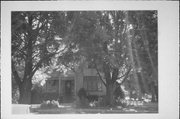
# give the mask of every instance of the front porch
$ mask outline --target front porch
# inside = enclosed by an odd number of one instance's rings
[[[52,80],[47,80],[46,82],[46,86],[44,91],[43,92],[43,99],[46,100],[57,100],[61,103],[70,103],[74,101],[75,99],[76,93],[75,88],[75,84],[74,77],[63,77],[57,78],[57,77],[55,78],[50,79]]]

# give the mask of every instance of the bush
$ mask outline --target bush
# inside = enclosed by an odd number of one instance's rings
[[[83,88],[81,88],[78,92],[78,96],[80,99],[81,100],[83,98],[87,98],[87,94],[85,89]]]
[[[106,100],[105,96],[102,96],[98,98],[98,106],[105,106],[106,104]]]
[[[48,92],[42,94],[42,100],[58,100],[59,98],[59,94],[57,93],[46,93]]]
[[[12,103],[14,104],[18,104],[19,96],[20,96],[19,89],[17,88],[13,88],[12,91]]]
[[[90,107],[104,107],[106,104],[105,96],[99,96],[101,97],[96,96],[98,97],[95,96],[95,99],[89,103]],[[93,95],[93,97],[94,97],[94,96]]]
[[[38,90],[34,89],[31,91],[31,104],[38,104],[42,102],[42,93],[38,92]]]
[[[87,98],[90,102],[98,101],[98,96],[96,95],[88,95]]]
[[[120,97],[122,99],[126,98],[125,97],[125,95],[121,87],[120,86],[116,88],[114,92],[115,99],[118,99]]]
[[[41,109],[47,109],[58,108],[59,106],[59,102],[54,100],[51,101],[47,100],[48,101],[43,101],[40,106]]]
[[[88,102],[86,90],[83,88],[82,88],[78,91],[78,95],[79,99],[77,102],[77,106],[83,107],[87,107],[89,102]]]

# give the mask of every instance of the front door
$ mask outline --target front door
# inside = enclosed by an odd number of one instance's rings
[[[72,81],[70,80],[66,81],[65,82],[65,94],[67,95],[71,95],[72,91]]]
[[[64,97],[67,103],[68,102],[72,101],[74,87],[74,81],[72,80],[68,80],[66,81],[65,82],[65,97]]]

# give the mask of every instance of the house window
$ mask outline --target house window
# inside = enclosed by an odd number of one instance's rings
[[[85,76],[84,79],[84,88],[88,91],[102,91],[102,83],[97,76]]]
[[[58,80],[50,80],[52,81],[48,81],[49,85],[53,87],[58,85]]]
[[[94,69],[95,68],[95,64],[91,62],[92,63],[88,63],[88,68],[90,69]]]
[[[46,86],[46,90],[49,92],[57,92],[58,90],[59,81],[57,80],[47,80],[46,84],[47,82]]]

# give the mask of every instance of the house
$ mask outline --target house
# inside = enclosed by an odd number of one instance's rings
[[[105,95],[106,91],[106,89],[104,85],[97,74],[97,71],[92,66],[87,64],[88,63],[82,63],[74,72],[71,70],[70,70],[65,73],[61,73],[57,71],[52,72],[50,77],[46,82],[44,90],[44,93],[49,94],[47,95],[52,97],[50,98],[59,98],[68,101],[72,101],[77,98],[77,94],[80,88],[84,88],[86,91],[88,95],[97,96],[101,96]]]

